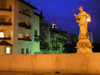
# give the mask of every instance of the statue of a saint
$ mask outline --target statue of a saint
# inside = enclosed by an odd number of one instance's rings
[[[89,14],[88,14],[84,11],[83,10],[82,6],[78,8],[80,12],[79,13],[78,15],[74,14],[77,24],[78,22],[79,24],[80,29],[79,34],[79,39],[81,36],[85,36],[88,37],[88,28],[87,30],[89,23],[90,21],[91,23],[91,19]]]
[[[80,12],[79,13],[78,15],[75,14],[75,10],[74,13],[74,15],[77,23],[79,23],[79,28],[80,28],[79,32],[79,36],[78,40],[80,41],[78,41],[76,49],[77,49],[77,53],[92,53],[92,49],[93,47],[89,39],[88,34],[88,26],[90,21],[91,23],[91,18],[89,14],[88,14],[84,11],[83,10],[82,6],[78,8]]]

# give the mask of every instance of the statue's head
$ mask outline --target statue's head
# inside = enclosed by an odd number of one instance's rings
[[[78,11],[83,11],[83,10],[82,6],[78,8],[80,10]]]

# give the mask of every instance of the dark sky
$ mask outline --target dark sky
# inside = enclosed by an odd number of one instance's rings
[[[76,14],[78,14],[78,12],[79,12],[77,8],[82,5],[84,9],[84,11],[86,11],[89,15],[90,13],[91,19],[91,23],[89,25],[88,29],[92,31],[94,40],[96,42],[100,42],[100,0],[25,0],[25,1],[38,8],[40,10],[38,11],[34,11],[37,12],[39,14],[41,10],[43,11],[43,15],[45,18],[44,20],[48,21],[49,23],[50,21],[50,25],[52,25],[53,17],[55,17],[56,24],[57,28],[60,28],[61,26],[62,30],[67,30],[69,34],[70,33],[73,33],[77,35],[78,37],[79,31],[78,23],[76,23],[73,11],[72,10],[74,9]]]

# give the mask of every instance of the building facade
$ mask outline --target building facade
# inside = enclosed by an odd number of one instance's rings
[[[63,53],[63,52],[65,49],[64,45],[66,44],[70,44],[70,37],[68,33],[66,32],[68,31],[62,31],[60,27],[58,31],[57,29],[55,20],[53,20],[53,24],[51,25],[53,25],[51,29],[50,30],[50,49],[51,47],[50,52],[53,54],[58,53],[56,54],[60,53],[59,54]]]
[[[35,14],[34,16],[34,10],[37,9],[37,8],[22,0],[0,0],[0,54],[34,54],[35,49],[34,46],[34,25],[37,25],[33,22],[35,22],[34,17],[37,19],[38,22],[38,18]],[[39,36],[39,32],[38,30],[38,34]],[[38,28],[35,29],[39,30]],[[40,25],[38,24],[37,24],[38,26]],[[39,51],[39,50],[40,49],[36,50]]]

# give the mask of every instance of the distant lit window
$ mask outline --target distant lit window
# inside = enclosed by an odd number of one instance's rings
[[[24,49],[22,47],[21,51],[21,54],[24,54]]]
[[[25,22],[24,18],[19,17],[21,18],[19,18],[19,23]]]
[[[26,39],[31,39],[31,35],[30,34],[26,34]]]
[[[30,21],[26,21],[26,25],[29,26],[31,26],[31,22]]]
[[[4,32],[0,32],[0,38],[4,38]]]
[[[63,50],[65,50],[65,48],[63,46]]]
[[[10,54],[11,53],[10,48],[11,47],[6,47],[6,54]]]
[[[30,11],[27,9],[26,8],[25,12],[27,15],[31,15]]]
[[[18,35],[18,38],[24,38],[24,34],[20,32]]]
[[[29,54],[29,50],[27,48],[26,50],[26,54]]]

